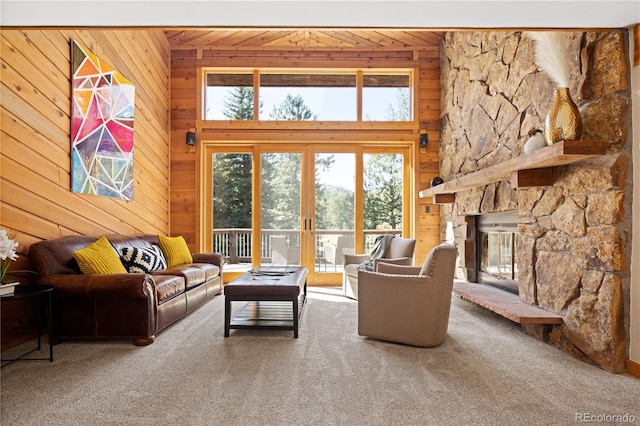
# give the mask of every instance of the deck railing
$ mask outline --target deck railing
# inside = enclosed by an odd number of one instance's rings
[[[252,234],[250,229],[244,228],[213,229],[213,252],[220,253],[224,256],[227,262],[232,264],[243,263],[251,263],[252,243]],[[261,230],[260,235],[261,257],[261,263],[270,263],[272,258],[271,236],[285,236],[289,247],[300,246],[300,231],[292,229],[284,230]],[[335,242],[338,236],[353,236],[355,231],[345,230],[316,230],[315,252],[318,257],[324,257],[324,246]],[[401,230],[365,230],[365,253],[370,252],[376,237],[387,233],[401,235]]]

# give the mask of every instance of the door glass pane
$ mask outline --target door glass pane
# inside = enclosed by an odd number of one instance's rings
[[[252,155],[247,153],[219,153],[213,155],[213,245],[213,252],[223,253],[227,261],[226,269],[241,269],[251,265],[251,233],[252,185]]]
[[[343,272],[343,254],[354,254],[354,243],[355,169],[355,153],[317,153],[315,158],[315,267],[317,272]]]
[[[365,154],[363,158],[364,172],[364,219],[365,253],[369,253],[377,236],[387,233],[393,233],[400,237],[403,227],[403,154]]]
[[[301,177],[301,153],[263,153],[261,159],[261,263],[270,263],[276,265],[300,265],[300,228],[301,206],[300,199]]]

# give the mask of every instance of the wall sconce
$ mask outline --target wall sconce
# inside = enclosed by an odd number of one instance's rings
[[[195,146],[196,144],[196,135],[194,132],[190,132],[190,131],[186,133],[186,144],[190,146]]]
[[[427,147],[428,143],[428,134],[426,133],[422,133],[420,134],[419,145],[421,147]]]

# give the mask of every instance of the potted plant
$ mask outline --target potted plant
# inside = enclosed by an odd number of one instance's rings
[[[16,250],[18,243],[8,237],[6,230],[0,230],[0,296],[13,294],[15,286],[19,284],[19,282],[5,282],[5,276],[8,270],[9,262],[17,260],[17,256]]]

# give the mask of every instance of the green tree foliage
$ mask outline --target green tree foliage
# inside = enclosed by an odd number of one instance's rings
[[[316,197],[315,201],[316,219],[316,229],[353,230],[354,224],[354,196],[353,192],[344,188],[327,185],[321,183],[321,174],[330,172],[335,160],[333,155],[322,154],[316,156],[315,172],[316,180]]]
[[[261,158],[262,212],[262,229],[298,229],[300,225],[300,213],[301,159],[299,153],[263,153]],[[252,186],[252,154],[230,153],[214,155],[214,228],[251,228]],[[399,229],[402,224],[402,156],[395,154],[366,155],[364,181],[365,229]],[[329,170],[334,161],[333,156],[316,156],[316,229],[354,229],[354,196],[353,191],[320,183],[319,174]],[[226,101],[224,115],[230,119],[251,119],[253,115],[252,101],[254,92],[249,88],[237,88]],[[317,117],[304,103],[302,97],[289,94],[280,106],[271,113],[272,118],[284,120],[309,120]],[[408,111],[408,96],[400,89],[395,107],[389,106],[389,119],[401,119]]]
[[[253,88],[249,87],[236,87],[233,91],[229,92],[225,98],[223,114],[227,119],[234,120],[251,120],[254,118],[253,109],[253,101],[254,95]]]
[[[377,154],[373,155],[367,155],[365,159],[364,176],[364,221],[365,229],[398,229],[402,224],[402,156],[398,154]]]
[[[300,223],[300,207],[301,161],[299,153],[263,153],[261,162],[262,168],[261,184],[262,188],[261,207],[261,223],[263,229],[299,229]]]
[[[305,120],[317,120],[317,114],[314,114],[304,102],[303,98],[299,95],[295,96],[288,94],[279,106],[274,106],[272,111],[270,114],[270,118],[274,120],[304,121]]]
[[[228,154],[213,154],[213,163],[214,182],[213,189],[213,225],[215,229],[226,228],[251,228],[252,184],[251,180],[252,172],[252,154],[244,154],[230,153]]]
[[[396,95],[395,105],[392,103],[388,103],[385,119],[389,121],[409,121],[410,106],[409,103],[409,90],[398,88]]]
[[[340,187],[329,186],[322,192],[327,195],[321,200],[316,199],[316,212],[317,222],[316,227],[321,229],[344,230],[354,230],[354,195],[353,191]],[[320,205],[321,210],[317,210]]]
[[[261,183],[262,187],[261,208],[262,215],[261,219],[262,229],[299,229],[300,223],[300,206],[301,166],[300,153],[265,153],[262,157],[262,174]],[[297,121],[315,119],[315,115],[305,104],[301,96],[293,96],[288,93],[280,106],[274,108],[270,115],[271,119]]]

